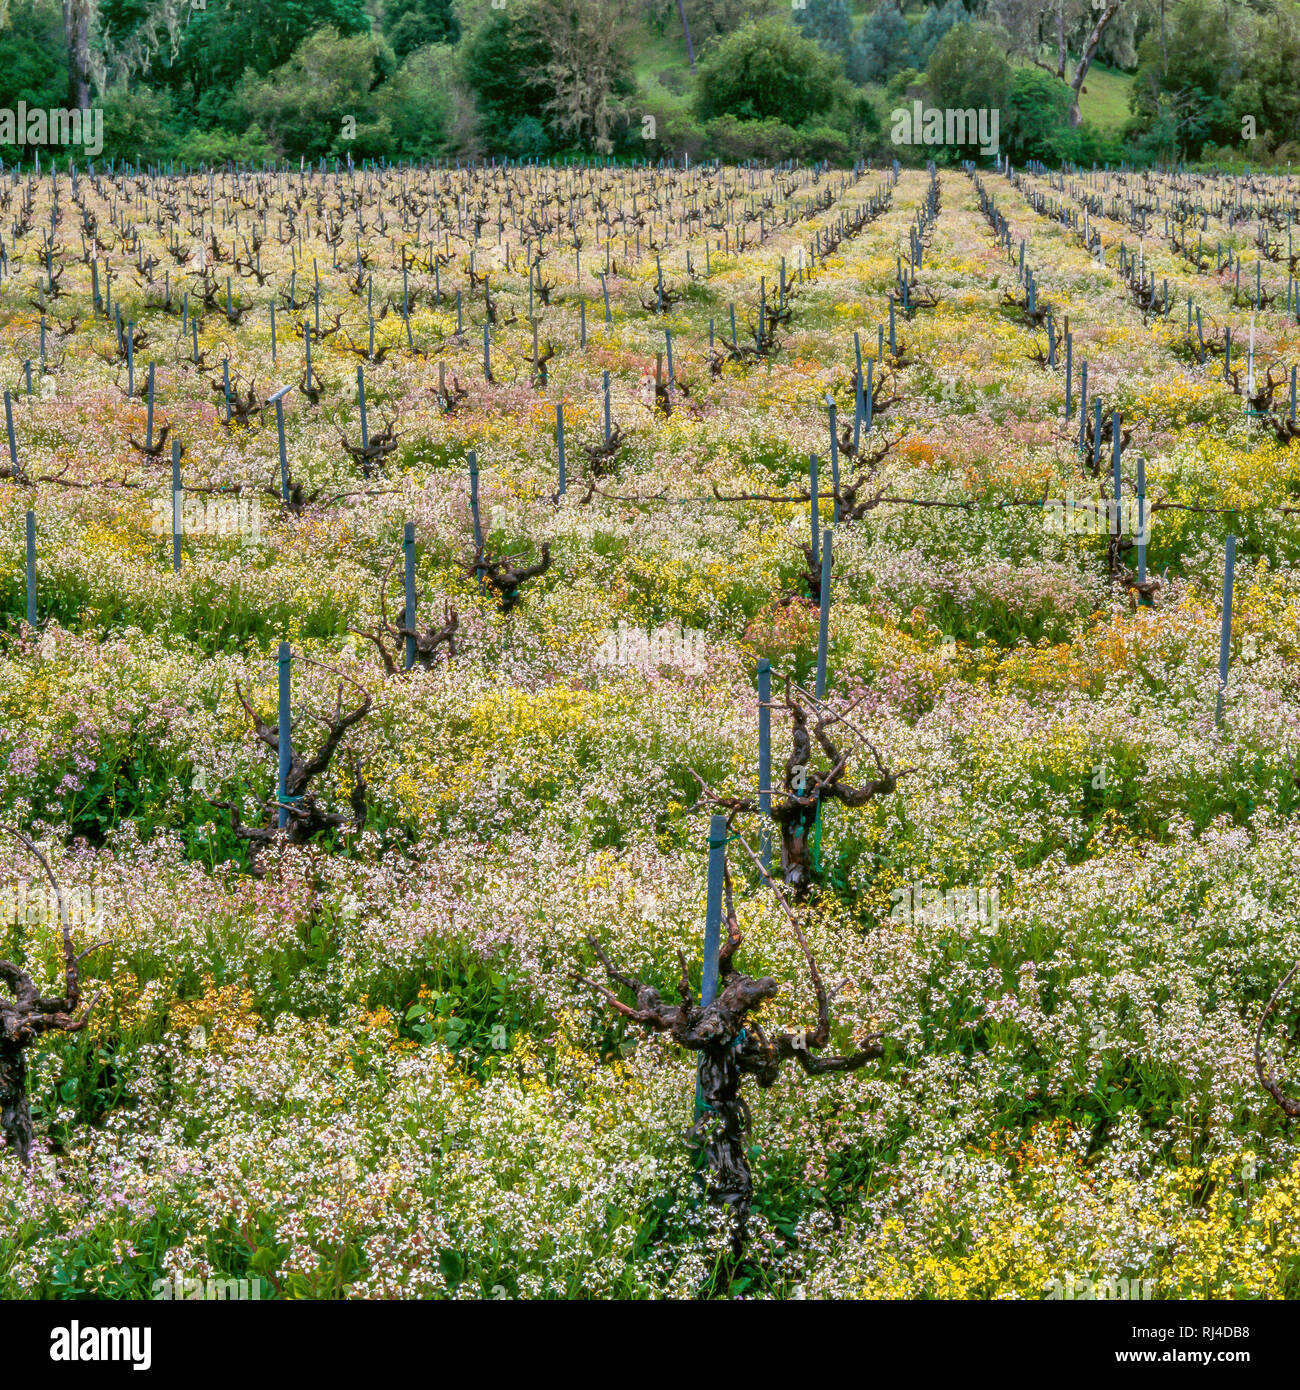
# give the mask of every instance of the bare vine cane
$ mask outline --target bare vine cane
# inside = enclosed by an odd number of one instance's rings
[[[529,580],[546,572],[551,566],[551,553],[549,543],[544,541],[541,547],[541,560],[531,565],[518,564],[518,556],[493,556],[486,553],[483,547],[477,547],[474,560],[464,567],[468,574],[480,576],[499,598],[502,613],[510,613],[518,602],[521,586]]]
[[[441,627],[426,625],[422,630],[408,619],[406,606],[399,610],[395,620],[390,620],[386,605],[386,586],[401,553],[393,557],[381,580],[379,595],[381,624],[373,630],[349,628],[349,632],[372,643],[382,658],[387,677],[405,673],[399,664],[403,642],[413,643],[415,650],[415,665],[424,670],[430,670],[439,650],[445,646],[448,659],[456,657],[456,634],[459,628],[459,615],[450,602],[444,600],[444,621]]]
[[[1262,1034],[1267,1020],[1282,992],[1300,969],[1300,960],[1285,975],[1268,1001],[1260,1017],[1254,1040],[1254,1057],[1256,1073],[1261,1086],[1277,1103],[1288,1118],[1300,1118],[1300,1100],[1287,1096],[1264,1065],[1261,1049]]]
[[[306,844],[321,831],[347,828],[358,833],[365,827],[368,787],[356,758],[352,761],[353,784],[350,799],[351,813],[327,811],[310,784],[327,771],[346,733],[374,709],[373,696],[360,682],[333,667],[306,657],[296,660],[330,672],[340,678],[331,719],[308,713],[325,731],[325,736],[315,754],[305,758],[290,741],[290,762],[285,780],[286,824],[282,829],[277,823],[281,803],[274,789],[262,806],[263,825],[245,825],[238,804],[227,801],[213,801],[212,805],[230,812],[232,832],[248,843],[252,873],[259,878],[267,872],[259,856],[266,847],[282,839],[293,845]],[[260,719],[236,680],[235,691],[259,741],[279,757],[280,747],[279,731]],[[361,695],[360,703],[346,711],[343,706],[344,684],[353,686]]]
[[[852,1053],[841,1056],[817,1056],[831,1040],[830,999],[808,941],[783,893],[744,841],[737,839],[779,901],[807,963],[817,1005],[817,1025],[805,1031],[767,1034],[754,1015],[782,986],[772,977],[753,978],[735,969],[734,957],[743,940],[736,916],[731,878],[723,853],[726,936],[718,952],[718,996],[707,1005],[694,1002],[684,955],[679,951],[679,1003],[667,1004],[654,987],[618,969],[592,935],[587,941],[612,984],[632,991],[636,1005],[625,1004],[613,990],[574,972],[569,978],[599,993],[616,1012],[652,1032],[666,1032],[679,1046],[701,1054],[699,1071],[702,1107],[688,1134],[688,1143],[703,1152],[710,1176],[709,1200],[733,1213],[732,1256],[742,1258],[753,1195],[753,1180],[749,1160],[751,1113],[740,1087],[745,1076],[752,1076],[764,1090],[774,1085],[785,1062],[793,1059],[810,1076],[853,1071],[882,1055],[881,1032],[861,1037]]]
[[[80,1017],[74,1017],[81,1006],[80,964],[86,957],[105,943],[99,943],[78,954],[74,949],[63,892],[47,858],[25,833],[7,824],[0,827],[20,842],[39,862],[57,897],[62,937],[64,970],[63,994],[47,996],[40,994],[30,974],[9,961],[0,961],[0,983],[7,985],[13,996],[10,1001],[0,997],[0,1134],[25,1167],[29,1166],[33,1130],[27,1094],[27,1062],[25,1053],[42,1032],[79,1032],[86,1027],[97,996],[91,1000]]]
[[[810,840],[822,802],[835,799],[848,808],[861,806],[873,798],[894,793],[899,779],[916,768],[910,765],[893,772],[885,766],[878,750],[847,718],[866,693],[841,712],[832,711],[825,703],[799,689],[787,678],[784,705],[791,717],[791,753],[786,762],[782,782],[783,795],[774,798],[766,813],[776,824],[781,834],[781,865],[784,882],[798,900],[805,897],[812,885],[813,869],[810,857]],[[832,741],[827,729],[840,722],[860,739],[871,754],[881,776],[855,785],[843,781],[850,757]],[[702,788],[696,806],[710,803],[730,811],[757,814],[764,810],[755,800],[717,794],[694,768],[690,771]],[[831,765],[827,770],[812,765],[814,739]],[[811,709],[820,711],[810,732],[807,703]],[[791,695],[797,689],[802,700]]]

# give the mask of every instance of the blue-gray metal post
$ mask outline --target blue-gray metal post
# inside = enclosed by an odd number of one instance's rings
[[[181,444],[174,439],[172,447],[171,465],[172,469],[172,519],[173,571],[179,573],[182,567],[183,501],[183,493],[180,468]]]
[[[483,541],[479,505],[479,479],[476,452],[471,450],[468,455],[470,482],[470,506],[476,557],[481,555],[483,548]],[[480,570],[477,575],[479,592],[483,592],[483,576]]]
[[[820,596],[819,636],[815,696],[820,700],[824,698],[826,685],[829,613],[830,603],[832,555],[832,530],[826,529],[823,533]]]
[[[291,728],[290,705],[291,679],[291,656],[289,643],[281,641],[278,651],[278,726],[277,824],[282,830],[288,823],[287,780],[291,765]]]
[[[556,432],[558,463],[558,492],[557,497],[564,497],[567,488],[563,407],[562,402],[556,401]]]
[[[716,998],[719,968],[723,885],[725,865],[726,817],[720,814],[711,816],[708,843],[709,848],[705,928],[701,988],[701,1005],[706,1006]],[[703,1058],[697,1068],[695,1111],[697,1118],[703,1114],[704,1106],[700,1074]]]
[[[757,663],[757,690],[759,706],[759,803],[760,811],[764,817],[769,816],[771,803],[771,678],[770,659],[761,657]],[[770,825],[765,818],[760,837],[760,856],[765,869],[770,868],[771,850]]]
[[[1137,576],[1139,582],[1145,582],[1147,577],[1146,534],[1145,459],[1140,454],[1137,459],[1137,487],[1138,569]]]
[[[727,822],[725,815],[715,813],[710,819],[705,931],[701,991],[701,1005],[706,1006],[716,999],[718,980]]]
[[[826,401],[828,409],[830,440],[830,458],[832,474],[833,500],[833,522],[838,523],[839,517],[839,470],[837,424],[837,409],[833,399],[828,394]]]
[[[820,531],[819,508],[819,482],[818,459],[815,454],[810,454],[809,459],[811,551],[811,565],[815,567],[820,564],[819,539]]]
[[[1219,676],[1216,706],[1216,724],[1222,724],[1225,692],[1229,669],[1231,634],[1231,613],[1235,564],[1235,535],[1230,533],[1226,539],[1222,618],[1219,663]]]
[[[281,493],[282,502],[287,505],[290,499],[290,487],[283,405],[283,399],[291,388],[287,385],[278,389],[270,398],[275,407],[280,469]]]
[[[483,542],[479,506],[479,473],[476,452],[471,450],[468,455],[470,482],[470,494],[471,514],[475,546],[476,550],[481,549]]]
[[[406,522],[404,529],[403,547],[404,552],[405,606],[403,626],[409,631],[405,641],[405,669],[410,670],[415,665],[416,643],[413,633],[416,629],[415,544],[415,527],[413,522]]]
[[[1113,492],[1115,503],[1116,533],[1122,535],[1123,530],[1121,493],[1122,492],[1121,457],[1121,414],[1117,405],[1112,412],[1112,472]]]
[[[1072,414],[1072,386],[1073,362],[1072,335],[1067,331],[1065,339],[1066,361],[1065,378],[1065,417],[1068,422]]]
[[[6,387],[4,394],[4,402],[8,445],[11,463],[11,475],[15,480],[19,475],[15,431],[12,408],[12,400],[10,392]]]
[[[27,509],[25,518],[26,530],[26,601],[28,625],[34,630],[36,626],[37,614],[36,584],[35,516],[33,510]]]
[[[1087,394],[1088,378],[1088,364],[1086,360],[1081,363],[1080,380],[1080,419],[1078,444],[1081,453],[1085,447],[1088,398]]]

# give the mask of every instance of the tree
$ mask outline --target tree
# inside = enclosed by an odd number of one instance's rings
[[[1131,72],[1138,63],[1137,43],[1139,39],[1148,26],[1148,20],[1144,12],[1144,7],[1134,2],[1121,6],[1103,33],[1097,51],[1097,59],[1113,67]]]
[[[454,45],[460,38],[459,23],[451,7],[450,0],[391,0],[384,10],[384,33],[397,57],[404,58],[416,50],[434,44]]]
[[[911,66],[922,70],[926,67],[939,41],[950,29],[967,20],[967,13],[962,0],[949,0],[944,4],[931,7],[912,31],[911,46]]]
[[[1221,8],[1211,0],[1187,0],[1172,12],[1162,43],[1157,32],[1148,35],[1140,47],[1140,63],[1129,99],[1135,118],[1131,130],[1145,134],[1148,151],[1165,159],[1199,153],[1206,143],[1228,144],[1239,138],[1240,130],[1230,98],[1252,56],[1243,50],[1233,29],[1224,25]]]
[[[1300,70],[1300,13],[1284,14],[1279,11],[1272,19],[1271,33],[1268,18],[1261,18],[1258,39],[1252,58],[1251,70],[1259,92],[1259,110],[1263,118],[1262,123],[1279,142],[1300,142],[1300,82],[1296,79]],[[1240,102],[1236,112],[1244,114]]]
[[[555,94],[545,74],[551,57],[531,6],[516,5],[503,10],[493,10],[460,48],[462,77],[474,93],[487,145],[494,148],[507,148],[507,136],[525,117],[540,121],[545,103]]]
[[[440,156],[446,147],[454,119],[456,81],[452,51],[447,44],[439,42],[415,50],[376,94],[379,114],[388,121],[392,132],[394,155],[424,161]]]
[[[695,41],[724,35],[733,31],[744,23],[761,17],[770,7],[766,0],[644,0],[642,8],[648,21],[659,35],[664,36],[671,27],[680,27],[686,44],[688,61],[692,61]],[[809,4],[819,4],[824,0],[809,0]]]
[[[1118,0],[1109,0],[1098,16],[1085,41],[1070,84],[1072,96],[1068,114],[1069,124],[1076,128],[1082,120],[1079,104],[1079,96],[1088,70],[1095,56],[1101,35],[1119,9]]]
[[[727,35],[746,24],[764,18],[771,8],[767,0],[679,0],[679,5],[683,5],[690,16],[693,32],[706,40]]]
[[[194,97],[205,92],[231,93],[238,86],[247,69],[261,76],[287,63],[308,36],[326,27],[339,36],[368,35],[371,27],[364,0],[285,0],[270,7],[257,0],[207,0],[207,9],[193,10],[187,19],[176,60],[169,70],[173,81],[186,85]]]
[[[937,44],[927,67],[927,87],[937,106],[958,109],[978,108],[999,109],[1005,105],[1011,88],[1012,71],[1002,43],[988,25],[964,23],[949,30]]]
[[[1253,147],[1258,150],[1300,138],[1300,83],[1296,82],[1297,61],[1300,57],[1300,18],[1285,11],[1259,15],[1243,7],[1231,12],[1227,23],[1222,8],[1205,0],[1188,0],[1170,14],[1163,36],[1153,31],[1140,45],[1140,62],[1129,103],[1136,115],[1132,130],[1143,132],[1148,147],[1166,157],[1198,153],[1206,142],[1229,146],[1242,139],[1242,117],[1252,114],[1265,141]]]
[[[1096,55],[1103,36],[1120,10],[1120,0],[989,0],[988,15],[1005,34],[1007,52],[1025,57],[1068,85],[1072,97],[1068,120],[1076,128],[1082,120],[1078,102],[1087,73]],[[1076,54],[1073,75],[1067,73],[1071,53]],[[1041,56],[1044,50],[1055,54],[1050,64]],[[1127,0],[1131,7],[1137,0]]]
[[[861,38],[860,70],[863,80],[884,84],[909,65],[911,38],[907,23],[900,11],[890,0],[883,0],[865,24]]]
[[[98,0],[91,7],[90,61],[92,81],[99,90],[130,84],[152,68],[175,62],[192,11],[186,0]]]
[[[1035,68],[1021,68],[1014,73],[1006,102],[1002,137],[1008,152],[1018,160],[1051,160],[1058,157],[1057,140],[1068,127],[1069,90],[1051,74]]]
[[[677,0],[677,7],[682,26],[684,38],[687,50],[688,60],[692,73],[696,72],[696,63],[693,44],[686,13],[685,0]]]
[[[62,0],[65,44],[67,53],[69,98],[72,106],[84,109],[90,106],[90,38],[91,0]]]
[[[21,0],[10,9],[8,26],[0,30],[0,107],[12,109],[22,100],[30,107],[48,107],[60,105],[66,98],[67,82],[66,64],[60,60],[60,46],[62,42],[62,21],[59,7],[43,1]]]
[[[119,82],[105,92],[102,101],[104,132],[103,159],[140,162],[146,154],[160,155],[171,147],[175,136],[175,115],[170,93],[142,84],[134,86]]]
[[[241,93],[242,106],[283,153],[310,158],[349,152],[357,159],[389,152],[392,129],[380,109],[375,90],[396,65],[391,51],[383,41],[369,34],[342,35],[326,27],[305,38],[288,61],[263,78],[250,76]]]
[[[779,19],[751,23],[709,47],[699,65],[695,103],[696,116],[705,121],[730,114],[744,120],[779,120],[795,128],[829,112],[840,95],[841,66],[816,44]]]
[[[537,31],[548,52],[546,70],[550,92],[542,106],[561,142],[581,146],[603,154],[613,150],[614,134],[627,113],[625,101],[635,90],[625,39],[626,30],[620,0],[546,0],[535,8]]]
[[[807,0],[806,9],[794,11],[796,24],[802,34],[818,43],[828,54],[840,60],[851,80],[862,80],[862,51],[854,31],[848,0]]]
[[[544,154],[557,147],[578,145],[604,153],[611,151],[635,86],[626,47],[622,5],[615,0],[535,0],[488,13],[461,49],[461,73],[475,96],[488,144],[516,155]]]

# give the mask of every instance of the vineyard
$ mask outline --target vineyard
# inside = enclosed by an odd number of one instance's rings
[[[1300,1297],[1300,1059],[1293,1057],[1300,961],[1300,423],[1300,178],[997,169],[619,167],[593,163],[232,172],[5,170],[0,187],[0,1073],[0,1295],[145,1299],[179,1280],[255,1280],[263,1298],[1064,1298],[1085,1284],[1152,1299]]]

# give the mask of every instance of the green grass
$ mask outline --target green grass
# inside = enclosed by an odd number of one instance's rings
[[[1104,132],[1118,132],[1130,117],[1128,100],[1133,78],[1127,74],[1093,63],[1084,82],[1085,91],[1081,94],[1080,110],[1083,117]]]
[[[634,76],[650,110],[660,115],[672,110],[684,110],[689,106],[693,88],[693,81],[680,28],[670,26],[662,37],[654,33],[647,27],[638,32],[632,55]],[[661,82],[659,74],[666,72],[679,74],[681,91],[676,91]]]

